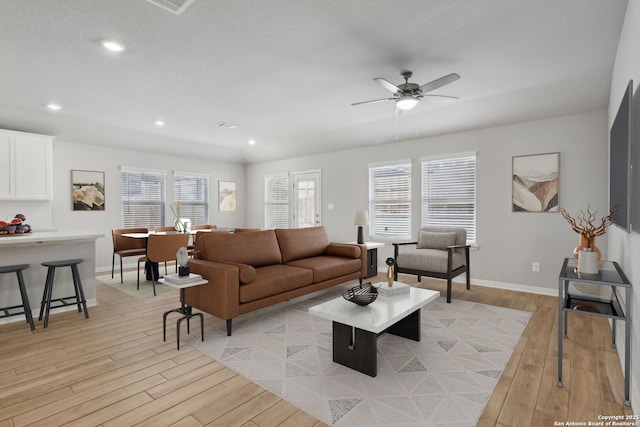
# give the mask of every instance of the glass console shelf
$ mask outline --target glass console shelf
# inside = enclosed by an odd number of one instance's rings
[[[632,286],[624,273],[616,262],[610,261],[599,261],[599,272],[595,274],[585,274],[577,272],[577,262],[572,258],[565,258],[559,275],[558,300],[558,386],[562,387],[562,353],[563,338],[568,338],[568,313],[572,313],[603,317],[612,319],[612,347],[616,349],[616,320],[625,321],[625,355],[624,359],[625,367],[625,396],[624,405],[629,406],[630,374],[631,323],[626,316],[630,313],[632,298]],[[624,300],[619,299],[621,290],[624,290]]]

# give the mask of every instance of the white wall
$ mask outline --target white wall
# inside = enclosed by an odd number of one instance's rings
[[[610,259],[617,261],[625,272],[631,282],[635,287],[633,295],[632,312],[632,347],[631,351],[632,357],[631,402],[637,413],[640,406],[640,367],[638,363],[640,351],[640,329],[637,318],[640,308],[640,166],[640,97],[637,89],[640,82],[640,29],[640,0],[629,0],[627,10],[614,65],[611,85],[608,116],[608,128],[612,125],[624,92],[630,79],[634,79],[634,88],[635,100],[634,104],[635,116],[634,126],[635,130],[633,150],[635,176],[633,182],[633,193],[632,216],[634,232],[628,233],[616,228],[611,228],[607,234],[608,238]],[[621,326],[617,331],[618,352],[624,367],[624,344],[623,334],[624,330]]]
[[[96,271],[110,271],[112,254],[111,229],[122,228],[121,211],[121,197],[120,166],[126,166],[166,170],[168,202],[172,202],[171,197],[173,189],[171,171],[186,171],[209,174],[210,180],[210,200],[209,223],[224,227],[238,227],[244,225],[246,212],[245,193],[245,166],[241,164],[215,162],[194,158],[139,152],[132,150],[122,150],[60,141],[55,139],[53,151],[54,175],[54,196],[52,206],[52,228],[64,230],[75,229],[104,233],[105,237],[96,241]],[[105,171],[105,180],[106,208],[104,212],[92,211],[73,211],[71,197],[71,169]],[[237,181],[238,203],[237,212],[218,212],[217,198],[218,180]],[[173,223],[173,215],[167,207],[166,217],[167,225]],[[125,258],[125,264],[135,265],[135,258]]]
[[[512,156],[560,151],[560,205],[575,214],[589,203],[600,212],[607,214],[607,142],[606,111],[588,113],[405,142],[381,145],[329,154],[318,155],[251,165],[247,165],[247,222],[253,225],[264,225],[264,175],[318,169],[322,169],[322,218],[333,241],[355,241],[356,229],[351,223],[353,211],[368,209],[368,163],[392,160],[413,159],[413,194],[412,219],[414,231],[420,227],[420,158],[425,156],[477,151],[477,240],[479,248],[471,254],[471,273],[474,283],[525,290],[557,295],[558,274],[564,257],[570,256],[579,239],[559,213],[512,213],[511,208],[511,192]],[[392,256],[392,246],[388,245],[379,252],[378,263],[382,265],[386,256]],[[530,266],[533,261],[541,262],[541,273],[533,273]],[[606,257],[607,239],[599,239],[597,243]],[[335,204],[335,211],[326,210],[329,203]]]

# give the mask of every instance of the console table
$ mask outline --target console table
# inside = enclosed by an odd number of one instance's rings
[[[598,274],[585,274],[577,272],[577,262],[572,258],[565,258],[559,275],[558,298],[558,387],[563,387],[562,376],[562,354],[563,336],[567,339],[567,316],[569,312],[608,318],[612,319],[612,347],[616,349],[616,320],[625,321],[625,366],[624,370],[625,384],[625,395],[624,406],[631,406],[629,398],[630,382],[631,319],[627,317],[631,312],[632,292],[632,286],[624,273],[616,262],[610,261],[600,261]],[[585,285],[601,292],[581,292],[575,285]],[[621,304],[620,293],[624,288],[624,300]],[[573,290],[569,289],[570,284],[575,284]]]

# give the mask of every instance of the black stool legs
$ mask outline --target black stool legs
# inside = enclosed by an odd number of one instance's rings
[[[44,262],[40,264],[48,268],[47,275],[40,309],[39,320],[42,320],[44,315],[44,322],[43,327],[47,329],[50,309],[76,304],[79,312],[84,311],[85,318],[89,318],[87,306],[77,265],[83,262],[82,258],[67,260]],[[70,267],[72,274],[74,286],[74,296],[52,299],[52,293],[56,267]],[[51,306],[52,302],[59,304]],[[65,300],[75,300],[68,302]]]
[[[35,330],[31,309],[22,273],[22,270],[29,268],[29,264],[5,266],[0,267],[0,274],[5,273],[10,273],[15,272],[17,276],[20,293],[22,301],[22,305],[19,305],[10,307],[0,308],[0,311],[4,312],[4,314],[0,315],[0,318],[10,317],[16,315],[24,314],[27,322],[30,326],[31,330]],[[23,311],[12,313],[8,311],[17,308],[22,308]]]

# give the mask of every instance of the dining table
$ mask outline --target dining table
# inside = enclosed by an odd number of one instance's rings
[[[154,280],[157,281],[161,277],[159,273],[159,266],[157,262],[147,261],[145,263],[145,280],[150,281]],[[179,232],[174,232],[169,231],[167,232],[159,232],[137,233],[125,233],[120,235],[127,238],[140,239],[145,239],[147,242],[149,235],[154,234],[164,235],[169,234],[175,234]],[[202,232],[202,231],[206,232],[211,230],[204,229],[206,230],[190,230],[188,233],[193,236],[199,231]]]

